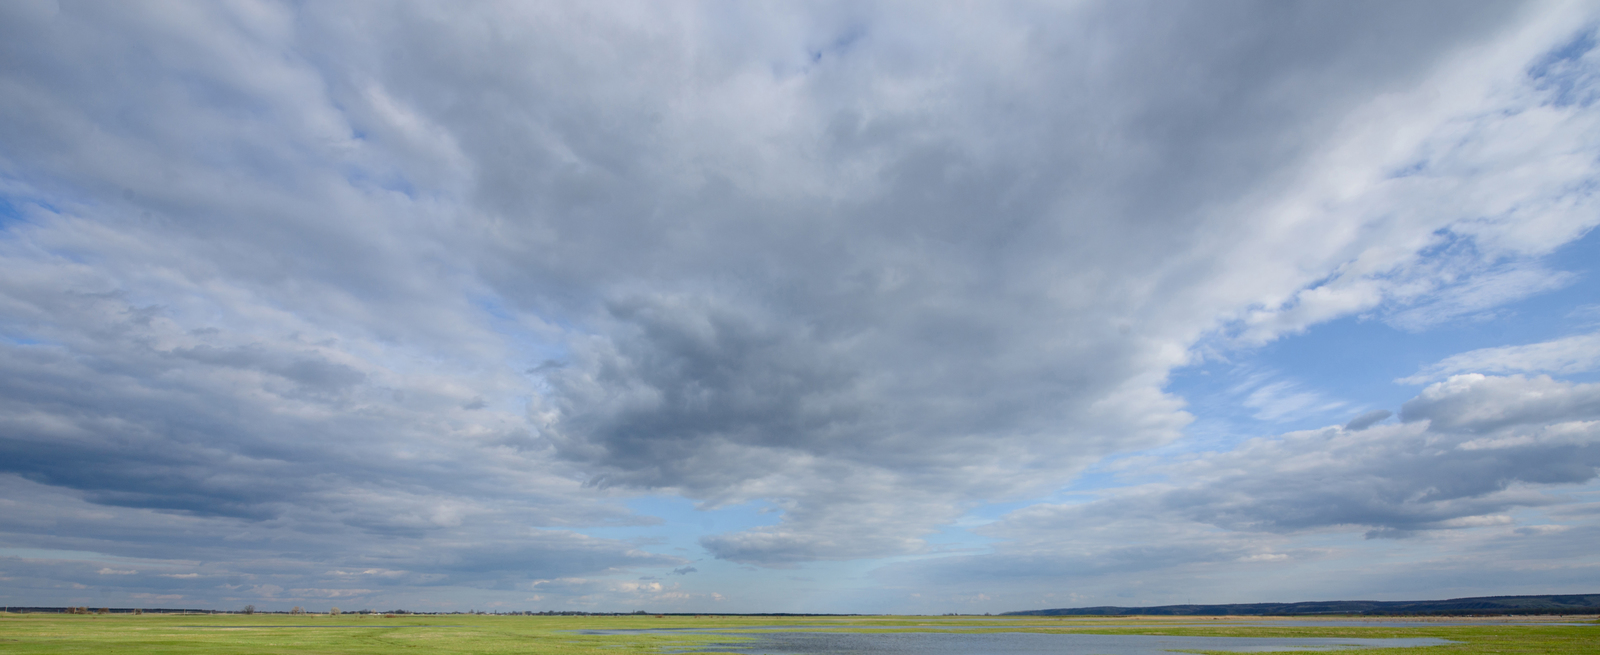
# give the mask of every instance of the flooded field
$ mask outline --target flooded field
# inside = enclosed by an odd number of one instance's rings
[[[94,652],[241,655],[336,653],[350,655],[424,652],[432,654],[535,653],[550,655],[741,653],[748,655],[1162,655],[1175,652],[1369,652],[1387,655],[1592,655],[1600,652],[1600,626],[1594,617],[1520,617],[1497,620],[1364,620],[1359,617],[1320,619],[1275,619],[1268,617],[948,617],[911,616],[494,616],[490,615],[382,616],[104,615],[28,614],[0,612],[0,651],[10,655],[59,655]]]
[[[755,641],[726,646],[713,646],[704,650],[772,655],[1074,655],[1166,655],[1180,651],[1278,652],[1285,651],[1327,651],[1360,648],[1391,648],[1448,645],[1451,641],[1435,638],[1285,638],[1082,634],[923,632],[853,633],[782,632],[759,634]]]

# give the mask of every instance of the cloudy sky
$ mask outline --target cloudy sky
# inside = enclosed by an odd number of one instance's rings
[[[0,2],[0,603],[137,607],[974,613],[1068,606],[1450,597],[1600,591],[1600,150],[1600,12],[1593,4],[1418,2],[597,3],[83,2]]]

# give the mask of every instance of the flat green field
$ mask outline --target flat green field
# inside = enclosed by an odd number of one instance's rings
[[[1425,655],[1532,654],[1591,655],[1600,653],[1600,624],[1595,617],[1435,620],[1419,626],[1331,625],[1287,625],[1308,621],[1252,617],[1211,618],[1191,617],[702,617],[577,617],[452,615],[436,616],[213,615],[81,615],[0,613],[0,653],[21,655],[72,653],[173,654],[235,654],[550,653],[563,655],[637,653],[691,653],[711,643],[728,644],[731,636],[676,632],[617,635],[583,635],[584,630],[713,628],[756,631],[798,628],[862,632],[887,631],[981,631],[1265,637],[1436,637],[1460,643],[1445,646],[1344,651],[1369,655]],[[1581,625],[1552,625],[1556,622],[1585,623]],[[1332,621],[1361,622],[1359,617]]]

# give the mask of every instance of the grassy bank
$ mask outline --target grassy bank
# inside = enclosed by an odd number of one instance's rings
[[[714,628],[755,631],[786,627],[851,631],[951,630],[1065,632],[1254,637],[1435,637],[1460,642],[1449,646],[1354,651],[1370,655],[1472,655],[1492,653],[1572,655],[1600,653],[1600,626],[1512,625],[1481,621],[1465,624],[1437,622],[1415,627],[1271,625],[1284,622],[1252,617],[1242,619],[1101,617],[1060,619],[1052,617],[674,617],[633,616],[597,617],[445,615],[384,618],[380,616],[264,615],[104,615],[0,614],[0,652],[21,655],[76,653],[162,654],[242,654],[541,653],[560,655],[685,652],[714,643],[724,644],[737,637],[676,632],[586,636],[579,631],[681,628]]]

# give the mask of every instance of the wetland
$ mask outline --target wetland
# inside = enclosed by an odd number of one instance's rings
[[[114,652],[124,654],[248,654],[505,653],[682,655],[696,653],[742,653],[753,655],[1162,655],[1169,653],[1349,652],[1374,655],[1589,654],[1600,652],[1600,624],[1595,617],[1380,621],[1351,617],[1275,619],[1262,617],[937,617],[897,616],[810,617],[666,616],[510,616],[476,615],[416,616],[127,615],[0,614],[0,652],[21,655]]]

